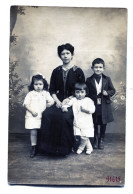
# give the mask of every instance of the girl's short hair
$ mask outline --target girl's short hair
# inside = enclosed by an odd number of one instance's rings
[[[76,83],[74,87],[74,91],[77,90],[85,90],[86,92],[86,96],[88,93],[88,89],[86,84],[84,83]]]
[[[29,87],[29,91],[35,90],[34,89],[34,83],[36,79],[37,81],[42,80],[43,82],[43,89],[47,91],[48,89],[48,84],[46,80],[42,75],[38,74],[36,76],[35,74],[32,78],[31,83]]]
[[[103,64],[103,67],[105,67],[105,63],[103,59],[99,58],[96,58],[92,63],[92,68],[93,68],[95,64],[101,64],[99,63]]]
[[[68,43],[58,46],[57,50],[59,58],[60,56],[61,58],[61,52],[65,49],[70,51],[73,56],[74,54],[74,47],[69,43]]]

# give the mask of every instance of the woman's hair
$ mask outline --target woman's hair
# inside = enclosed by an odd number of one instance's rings
[[[74,91],[77,90],[85,90],[87,95],[88,93],[88,89],[86,84],[84,83],[76,83],[74,87]]]
[[[93,68],[95,64],[101,64],[99,63],[103,64],[103,67],[105,67],[105,63],[103,59],[99,58],[96,58],[92,63],[92,68]]]
[[[57,49],[58,53],[59,58],[61,56],[61,52],[65,49],[70,51],[73,56],[74,54],[74,48],[71,44],[67,43],[59,46],[58,47]]]
[[[35,74],[32,78],[31,83],[29,87],[29,91],[35,90],[34,89],[34,83],[36,79],[37,81],[42,80],[43,84],[43,89],[47,91],[48,89],[48,84],[46,80],[42,75],[38,74],[36,76]]]

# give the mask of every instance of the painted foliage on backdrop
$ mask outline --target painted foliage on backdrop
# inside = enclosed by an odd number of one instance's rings
[[[10,117],[11,123],[18,121],[18,125],[21,129],[24,121],[24,110],[22,106],[24,96],[28,91],[28,86],[32,75],[38,72],[42,73],[46,78],[49,83],[52,70],[59,65],[61,65],[61,62],[57,55],[57,46],[68,42],[74,45],[75,49],[75,54],[73,60],[74,63],[82,68],[86,77],[90,76],[92,74],[91,67],[91,63],[95,58],[100,57],[104,59],[106,64],[105,74],[111,77],[117,91],[114,97],[112,98],[114,111],[121,111],[125,112],[126,82],[126,52],[127,30],[127,15],[126,9],[112,8],[83,8],[49,7],[11,6],[10,25],[10,59],[9,70],[10,86],[9,93]]]

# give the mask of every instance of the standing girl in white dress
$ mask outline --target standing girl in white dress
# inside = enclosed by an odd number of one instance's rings
[[[81,136],[81,141],[77,151],[77,154],[81,154],[83,151],[85,147],[86,149],[86,154],[91,154],[91,153],[93,150],[89,137],[94,137],[94,131],[92,115],[95,111],[95,108],[94,103],[90,98],[86,97],[87,89],[87,87],[85,83],[76,83],[75,86],[75,97],[72,98],[62,106],[62,111],[64,112],[68,111],[67,108],[71,106],[72,106],[73,109],[74,119],[73,125],[74,133],[75,136]]]
[[[54,104],[54,101],[47,90],[48,90],[48,86],[47,82],[42,75],[38,74],[32,77],[32,79],[31,83],[29,87],[29,91],[30,91],[26,96],[23,104],[26,109],[25,122],[25,127],[26,129],[30,129],[30,134],[31,144],[32,148],[30,156],[32,159],[36,154],[37,136],[37,130],[40,129],[41,125],[42,112],[47,108],[45,107],[49,107]]]

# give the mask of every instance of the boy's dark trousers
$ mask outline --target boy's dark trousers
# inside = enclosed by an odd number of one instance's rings
[[[107,124],[94,124],[94,141],[93,148],[95,149],[99,149],[97,148],[101,149],[104,149],[104,139],[105,135],[106,127]],[[98,126],[100,126],[100,136],[98,136]]]

